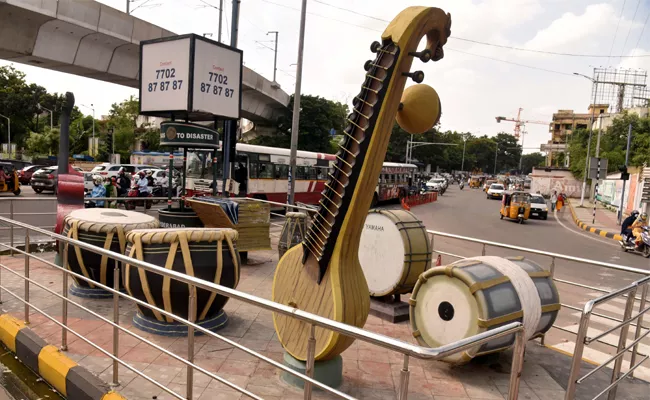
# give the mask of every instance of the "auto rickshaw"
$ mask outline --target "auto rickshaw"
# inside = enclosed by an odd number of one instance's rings
[[[500,214],[500,218],[503,219],[504,217],[517,220],[521,224],[529,218],[531,206],[531,196],[529,192],[515,191],[504,191],[503,193]]]
[[[19,195],[21,193],[18,173],[15,168],[14,165],[8,162],[0,162],[0,169],[3,171],[0,174],[0,192],[13,192],[15,195]]]
[[[469,186],[471,188],[480,188],[484,180],[484,177],[478,176],[471,176]]]

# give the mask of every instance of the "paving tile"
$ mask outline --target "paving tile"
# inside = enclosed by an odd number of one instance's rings
[[[463,385],[463,384],[457,381],[451,381],[445,380],[436,379],[427,381],[431,384],[431,393],[435,396],[456,396],[458,397],[467,396],[467,394]]]
[[[533,392],[542,400],[564,400],[565,396],[565,391],[563,390],[552,390],[540,389],[536,389],[532,388]]]
[[[503,400],[503,396],[495,385],[491,384],[471,384],[465,383],[463,385],[466,392],[469,397],[473,399],[499,400]]]
[[[519,391],[518,400],[546,400],[540,398],[532,389],[525,387],[520,386]],[[507,386],[498,385],[497,387],[501,393],[506,398],[509,391],[509,387]]]

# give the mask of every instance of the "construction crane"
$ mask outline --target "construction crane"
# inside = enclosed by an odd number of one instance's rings
[[[508,118],[500,116],[496,116],[496,122],[499,123],[502,121],[510,121],[515,123],[514,133],[515,139],[519,139],[521,135],[521,127],[528,123],[535,124],[549,125],[550,123],[545,121],[523,120],[520,119],[523,108],[519,108],[517,118]]]

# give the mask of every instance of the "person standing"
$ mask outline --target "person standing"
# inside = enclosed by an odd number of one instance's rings
[[[553,191],[553,192],[550,198],[552,212],[556,211],[555,210],[556,204],[558,200],[557,191]]]

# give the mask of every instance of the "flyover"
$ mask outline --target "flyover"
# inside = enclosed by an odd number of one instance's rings
[[[172,32],[92,0],[0,0],[0,59],[40,67],[135,88],[139,88],[139,41],[174,36]],[[283,108],[287,108],[290,96],[277,85],[245,66],[243,72],[242,117],[261,125],[269,125]]]

